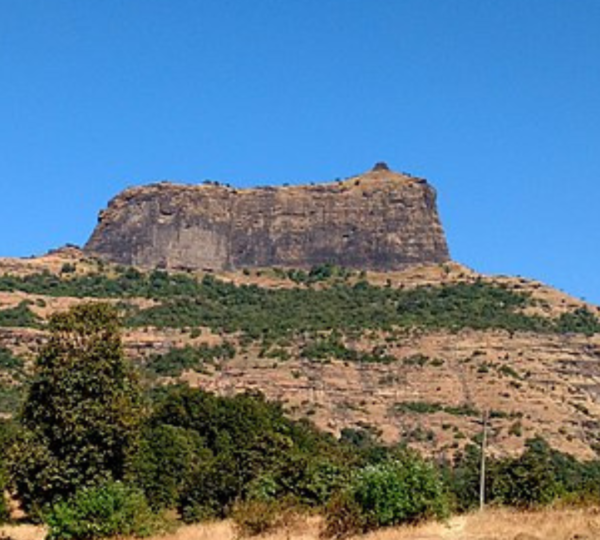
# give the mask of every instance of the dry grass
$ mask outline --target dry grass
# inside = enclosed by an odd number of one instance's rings
[[[490,510],[465,516],[456,516],[447,523],[430,523],[412,527],[404,527],[381,530],[351,540],[372,540],[595,540],[600,538],[600,508],[588,508],[586,509],[554,509],[535,512],[523,512],[506,509]],[[220,522],[215,524],[187,526],[181,528],[175,533],[166,537],[165,540],[236,540],[235,530],[231,522]],[[319,521],[315,518],[311,518],[300,525],[258,537],[261,540],[319,540]]]
[[[160,538],[163,540],[232,540],[236,539],[233,523],[230,520],[218,522],[192,525],[186,525],[181,527],[174,532]]]
[[[46,528],[39,526],[21,524],[23,525],[0,525],[0,538],[5,537],[15,540],[43,540],[46,534]]]
[[[550,509],[537,512],[522,512],[506,509],[492,510],[479,514],[470,515],[466,520],[464,530],[464,536],[457,537],[472,540],[527,540],[536,538],[542,540],[594,540],[600,538],[600,509],[596,507],[581,509]]]
[[[600,508],[593,507],[582,509],[551,509],[534,512],[525,512],[506,509],[492,509],[463,516],[455,516],[447,523],[430,523],[412,527],[404,527],[381,530],[353,539],[370,540],[595,540],[600,539]],[[176,531],[160,538],[160,540],[237,540],[234,524],[230,520],[212,523],[183,526]],[[276,532],[254,537],[260,540],[319,540],[319,518],[309,517]],[[0,536],[4,534],[15,540],[43,540],[45,533],[44,528],[25,525],[17,526],[0,526]]]

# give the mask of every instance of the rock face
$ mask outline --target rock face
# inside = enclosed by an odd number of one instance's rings
[[[369,172],[343,181],[319,185],[272,188],[236,189],[212,183],[194,186],[162,183],[128,189],[114,198],[99,216],[99,222],[84,250],[87,254],[114,262],[148,268],[204,270],[225,270],[249,267],[305,267],[326,263],[361,269],[394,270],[417,264],[440,263],[449,260],[448,249],[437,211],[435,191],[425,180],[390,171],[380,166]]]

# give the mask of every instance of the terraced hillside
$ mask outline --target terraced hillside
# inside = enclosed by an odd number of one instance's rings
[[[388,441],[405,441],[431,455],[450,454],[480,436],[482,414],[490,412],[491,450],[500,455],[519,452],[528,436],[543,435],[554,447],[586,459],[600,451],[600,310],[542,284],[518,278],[481,276],[455,263],[416,267],[400,272],[363,272],[324,265],[309,270],[255,269],[224,273],[169,274],[163,271],[145,272],[84,257],[72,247],[35,259],[0,259],[0,409],[4,415],[15,411],[32,358],[45,338],[44,323],[50,313],[89,299],[111,301],[121,306],[126,327],[125,340],[128,355],[140,368],[147,386],[183,382],[225,394],[255,389],[283,402],[294,416],[307,416],[321,427],[346,436],[379,436]]]

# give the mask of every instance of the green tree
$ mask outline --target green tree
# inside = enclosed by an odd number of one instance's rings
[[[0,419],[0,524],[6,521],[9,517],[9,512],[7,502],[4,496],[7,480],[6,452],[11,443],[15,433],[15,427],[12,421],[8,420]]]
[[[134,470],[137,484],[143,489],[150,504],[154,509],[171,508],[177,507],[181,493],[190,477],[194,477],[202,468],[206,468],[210,462],[212,454],[204,445],[204,441],[196,431],[166,424],[160,424],[156,426],[148,426],[143,431],[138,453],[134,461]]]
[[[84,303],[51,317],[49,323],[50,337],[37,358],[34,376],[19,418],[22,428],[21,434],[12,449],[11,468],[11,481],[25,507],[31,511],[39,510],[45,504],[70,497],[79,489],[98,485],[111,480],[121,480],[126,476],[127,468],[136,446],[143,409],[140,390],[135,376],[124,357],[120,334],[120,321],[116,309],[107,303]]]
[[[497,503],[519,507],[531,507],[547,505],[551,503],[561,495],[563,490],[560,484],[555,464],[553,460],[553,450],[543,438],[534,438],[526,441],[526,450],[519,458],[501,460],[491,468],[488,486],[488,499]]]

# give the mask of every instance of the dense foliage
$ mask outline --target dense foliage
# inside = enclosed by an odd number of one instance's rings
[[[152,404],[152,411],[141,428],[140,441],[124,484],[106,479],[91,487],[82,487],[46,508],[43,514],[54,539],[95,538],[113,534],[142,536],[158,524],[149,514],[159,515],[162,509],[177,509],[184,520],[194,521],[231,515],[241,531],[248,533],[264,532],[285,522],[290,510],[310,507],[320,508],[325,514],[325,534],[338,537],[379,527],[446,516],[448,512],[469,510],[478,504],[480,455],[478,447],[470,446],[451,463],[436,465],[403,448],[381,445],[375,437],[359,430],[346,429],[339,440],[316,430],[309,423],[290,420],[278,404],[267,402],[260,394],[242,394],[231,397],[218,397],[201,390],[169,385],[158,392]],[[550,504],[559,499],[600,501],[600,465],[598,461],[583,463],[552,449],[541,438],[527,441],[525,452],[519,457],[487,458],[487,503],[526,507]],[[31,481],[43,486],[44,474]],[[71,473],[79,479],[79,472],[74,468]]]
[[[130,313],[129,324],[163,327],[207,326],[216,331],[233,332],[239,331],[254,339],[272,338],[335,329],[342,332],[370,329],[390,329],[394,326],[419,326],[456,329],[465,327],[534,330],[548,329],[546,320],[524,315],[517,310],[526,304],[526,298],[503,288],[483,283],[450,285],[441,287],[425,287],[409,290],[375,287],[364,281],[352,285],[340,284],[324,288],[265,289],[254,286],[237,286],[206,276],[199,285],[198,295],[192,296],[167,298],[159,305]]]
[[[485,499],[490,504],[520,507],[537,507],[550,504],[559,499],[570,501],[600,501],[600,462],[596,460],[585,462],[578,461],[573,457],[553,449],[541,438],[527,440],[525,451],[518,457],[490,458],[486,459],[486,484]],[[480,448],[470,445],[465,448],[464,452],[456,456],[454,463],[445,470],[446,481],[452,493],[456,509],[465,511],[474,508],[479,504],[479,469],[481,461]]]
[[[36,361],[35,372],[19,419],[22,429],[17,442],[12,451],[12,479],[21,500],[29,510],[39,510],[43,505],[72,495],[80,489],[100,484],[111,479],[118,480],[124,478],[128,461],[135,448],[141,416],[141,396],[134,376],[123,355],[117,312],[112,306],[105,304],[82,304],[62,313],[55,314],[49,321],[50,337]]]
[[[284,494],[294,496],[299,503],[310,505],[321,504],[333,489],[344,466],[346,455],[332,437],[318,432],[308,424],[290,421],[278,405],[265,401],[261,395],[242,394],[229,398],[215,396],[199,390],[180,387],[169,391],[159,398],[147,425],[136,464],[138,481],[155,507],[178,507],[184,518],[190,521],[207,516],[222,516],[239,497],[274,498]]]
[[[8,519],[9,515],[7,502],[4,495],[8,485],[8,465],[6,457],[7,451],[14,439],[16,427],[11,421],[0,419],[0,525]]]

